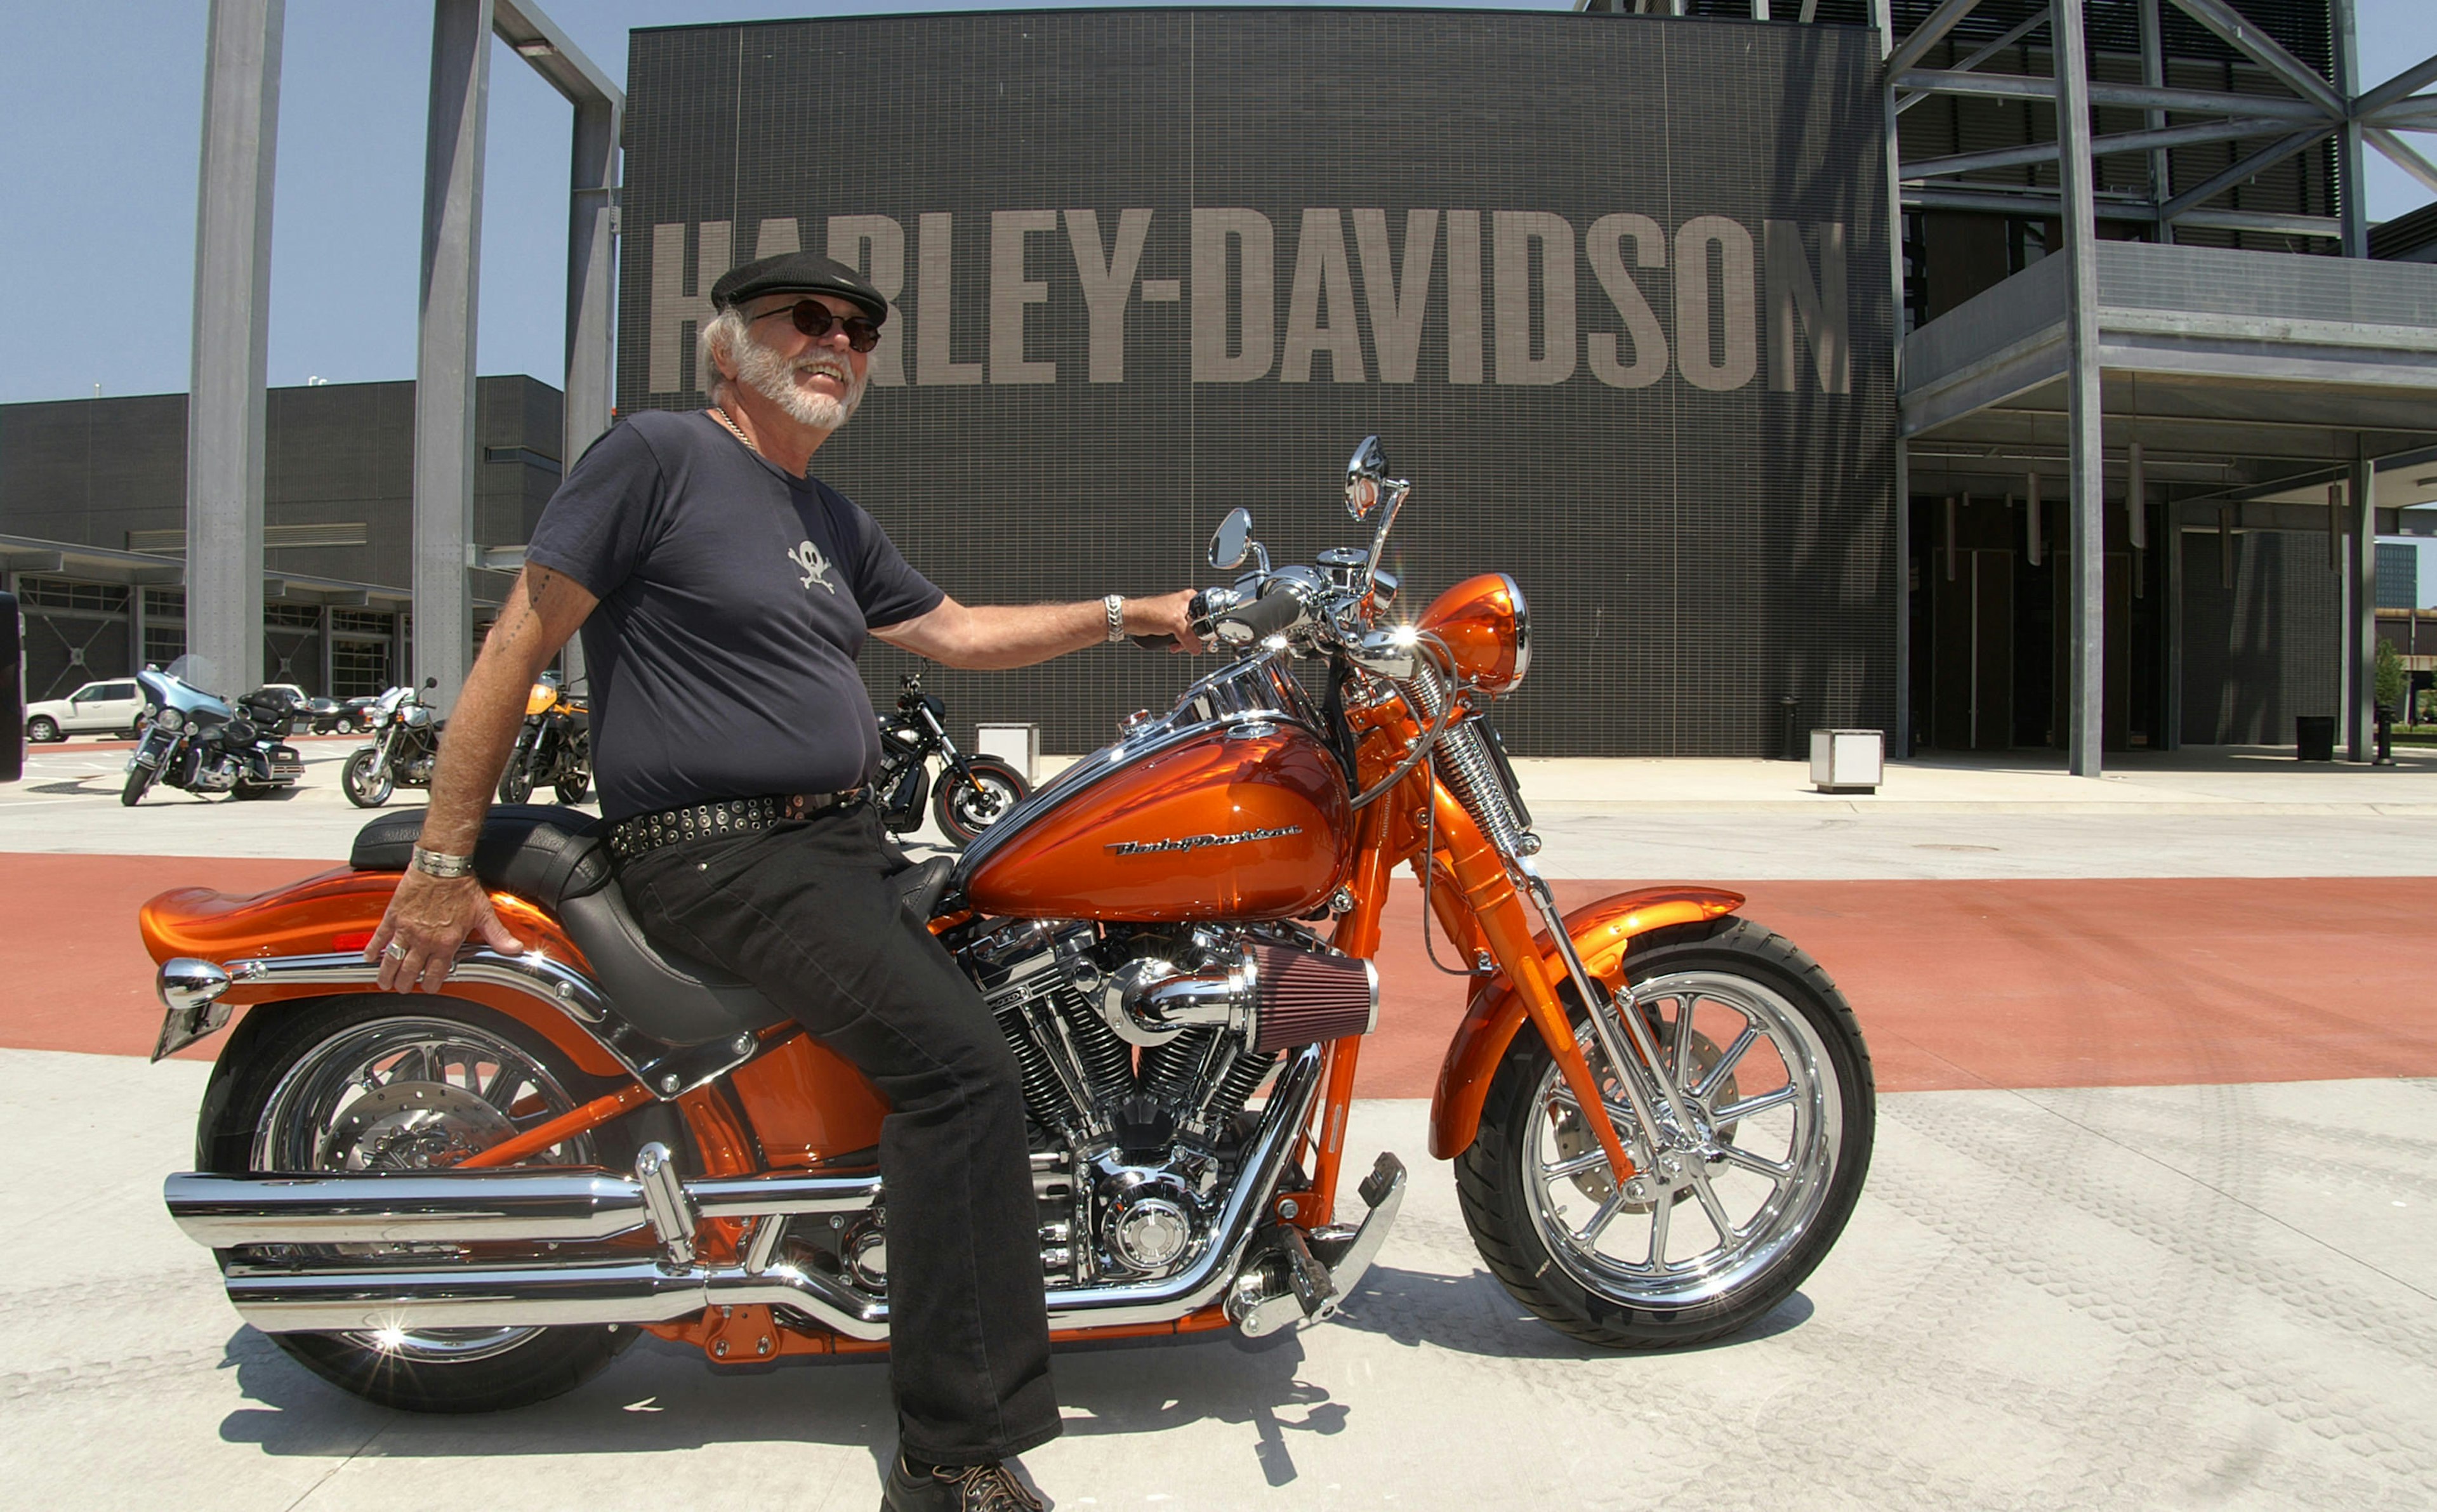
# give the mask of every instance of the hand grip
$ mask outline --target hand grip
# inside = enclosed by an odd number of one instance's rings
[[[1227,609],[1214,618],[1220,638],[1237,644],[1256,642],[1294,628],[1304,618],[1304,606],[1291,591],[1280,587],[1257,600]]]

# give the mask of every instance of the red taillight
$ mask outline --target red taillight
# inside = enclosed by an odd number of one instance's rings
[[[333,951],[339,953],[360,951],[369,946],[374,936],[374,930],[360,930],[341,933],[334,936],[331,943]]]

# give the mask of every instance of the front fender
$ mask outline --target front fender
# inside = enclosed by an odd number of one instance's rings
[[[1430,1155],[1441,1160],[1452,1159],[1473,1143],[1491,1080],[1527,1014],[1525,1004],[1503,973],[1481,982],[1450,1042],[1434,1094],[1430,1124]],[[1650,887],[1610,895],[1566,914],[1565,926],[1587,970],[1612,987],[1622,982],[1623,960],[1635,937],[1668,926],[1701,922],[1735,912],[1744,900],[1743,895],[1704,886]],[[1545,930],[1535,936],[1550,981],[1563,983],[1571,973]]]

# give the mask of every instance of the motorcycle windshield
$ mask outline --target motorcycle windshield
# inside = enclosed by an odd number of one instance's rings
[[[150,703],[205,721],[227,719],[234,712],[222,700],[189,684],[177,675],[177,669],[200,662],[200,658],[181,657],[167,672],[148,669],[136,674],[136,680],[146,692]]]

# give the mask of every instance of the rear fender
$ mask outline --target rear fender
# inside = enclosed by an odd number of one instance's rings
[[[1527,1014],[1522,999],[1503,973],[1481,982],[1449,1045],[1434,1094],[1430,1124],[1430,1153],[1438,1159],[1454,1159],[1473,1143],[1491,1080]],[[1735,912],[1744,900],[1741,894],[1703,887],[1656,887],[1613,895],[1566,914],[1565,927],[1587,970],[1612,988],[1622,983],[1624,959],[1635,938],[1660,928],[1712,919]],[[1534,937],[1551,982],[1565,982],[1571,974],[1545,930]]]
[[[148,952],[157,964],[186,956],[226,965],[251,958],[360,952],[371,942],[399,879],[399,874],[358,871],[342,867],[256,895],[229,895],[200,887],[173,890],[151,898],[139,912],[139,930]],[[534,1029],[588,1074],[616,1078],[626,1074],[617,1057],[574,1019],[526,993],[494,983],[454,982],[444,994],[482,1004]],[[588,965],[551,916],[518,896],[495,891],[490,897],[499,918],[528,948],[588,972]],[[380,990],[371,983],[355,989],[324,983],[261,984],[233,982],[218,1001],[233,1007],[255,1007]]]

